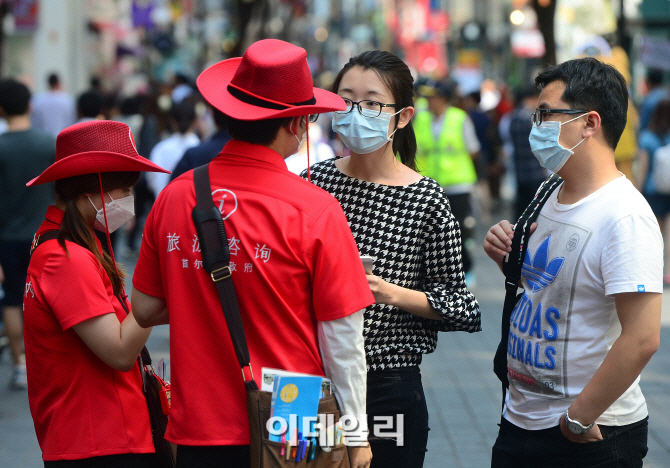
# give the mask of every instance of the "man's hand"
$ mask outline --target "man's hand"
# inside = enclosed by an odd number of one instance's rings
[[[514,235],[514,229],[508,220],[503,220],[490,228],[485,237],[483,244],[484,249],[488,256],[501,268],[504,257],[511,251],[512,240]],[[537,227],[537,223],[532,223],[530,231],[531,235]]]
[[[573,442],[580,443],[586,443],[595,442],[603,439],[602,435],[599,428],[597,424],[594,424],[590,430],[584,434],[579,435],[571,432],[567,427],[564,414],[560,416],[560,429],[563,435],[569,440]]]
[[[485,237],[483,244],[484,250],[490,258],[500,266],[506,254],[511,251],[512,240],[514,233],[512,225],[507,220],[503,220],[490,228]]]
[[[351,468],[368,468],[370,465],[372,457],[372,453],[370,447],[366,446],[367,447],[349,447],[349,451],[351,462]]]

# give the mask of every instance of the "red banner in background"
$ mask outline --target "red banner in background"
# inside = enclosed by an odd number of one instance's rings
[[[404,58],[407,64],[421,75],[440,76],[446,75],[448,71],[448,65],[446,44],[449,25],[449,17],[447,12],[436,9],[431,9],[431,0],[399,0],[394,2],[395,8],[388,9],[387,25],[394,34],[404,53]]]

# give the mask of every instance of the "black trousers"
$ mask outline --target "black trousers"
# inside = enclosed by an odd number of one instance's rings
[[[177,449],[177,468],[215,468],[228,467],[245,468],[250,467],[250,445],[224,446],[191,446],[179,445]]]
[[[419,468],[423,466],[428,438],[428,413],[419,366],[368,372],[367,385],[367,404],[369,440],[373,456],[371,468]],[[402,415],[402,429],[398,423],[398,415]]]
[[[76,460],[43,461],[45,468],[117,468],[121,467],[126,468],[153,468],[155,465],[155,455],[153,454],[125,454],[102,456]]]
[[[533,468],[537,467],[552,468],[638,468],[643,466],[643,459],[647,454],[648,417],[636,423],[623,426],[599,426],[603,439],[597,442],[585,443],[575,443],[564,437],[558,426],[542,430],[531,431],[519,428],[502,417],[499,434],[492,450],[491,468]]]
[[[471,193],[464,193],[460,194],[447,194],[452,213],[459,224],[461,233],[461,244],[463,268],[463,272],[466,273],[472,269],[473,265],[472,258],[467,247],[468,243],[467,241],[473,237],[473,229],[467,228],[465,225],[465,221],[467,217],[472,216],[471,197]]]

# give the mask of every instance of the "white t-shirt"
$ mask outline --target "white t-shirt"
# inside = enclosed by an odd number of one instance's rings
[[[530,237],[522,271],[523,295],[512,312],[508,351],[508,363],[510,386],[503,417],[521,428],[536,430],[557,426],[561,416],[591,379],[620,333],[621,327],[616,311],[614,294],[630,292],[663,293],[663,243],[657,221],[647,202],[623,175],[573,205],[562,205],[556,200],[561,186],[553,192],[540,212],[537,229]],[[597,419],[597,423],[605,425],[625,425],[641,420],[648,415],[645,400],[639,389],[639,376],[629,389]]]

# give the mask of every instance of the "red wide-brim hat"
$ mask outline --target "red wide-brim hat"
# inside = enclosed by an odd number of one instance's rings
[[[27,183],[27,187],[75,176],[93,173],[118,172],[133,172],[140,171],[172,173],[138,154],[135,145],[130,128],[125,124],[120,122],[104,120],[94,120],[75,124],[62,130],[57,136],[56,147],[56,162],[50,166],[41,174]]]
[[[213,106],[230,117],[241,120],[258,120],[316,114],[346,109],[344,101],[334,93],[314,87],[307,60],[307,55],[304,49],[283,41],[274,39],[267,39],[256,42],[249,47],[242,57],[231,58],[212,65],[201,73],[197,80],[197,87],[206,100]]]

